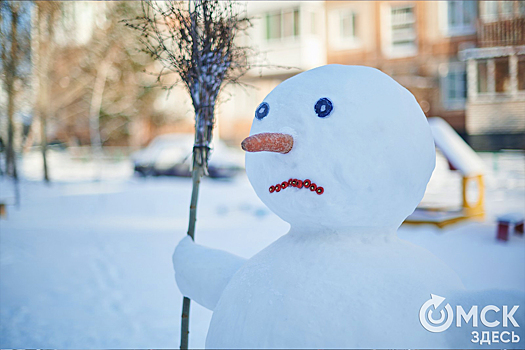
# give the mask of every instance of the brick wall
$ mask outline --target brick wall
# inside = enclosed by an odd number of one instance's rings
[[[495,99],[483,101],[484,100],[472,101],[467,104],[466,117],[466,125],[468,134],[473,135],[508,133],[525,133],[525,98],[521,98],[507,99]]]

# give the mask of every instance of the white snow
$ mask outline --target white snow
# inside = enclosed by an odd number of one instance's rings
[[[113,164],[114,168],[122,169],[121,175],[103,173],[111,178],[97,183],[75,180],[83,175],[86,180],[92,165],[88,162],[77,163],[62,157],[53,164],[52,175],[63,179],[48,186],[40,182],[21,181],[22,200],[20,210],[8,204],[8,219],[0,219],[0,348],[175,348],[179,346],[180,318],[182,299],[174,280],[171,258],[176,243],[185,236],[191,185],[190,179],[157,178],[144,181],[129,178],[124,171],[129,162]],[[482,156],[487,168],[487,220],[483,223],[464,223],[440,230],[431,226],[401,227],[399,235],[431,251],[456,270],[467,288],[525,290],[525,238],[511,234],[508,242],[497,242],[495,216],[507,212],[524,212],[525,190],[525,157],[520,153],[507,152],[496,155],[487,154]],[[266,208],[256,196],[246,177],[242,176],[231,182],[204,180],[202,184],[196,238],[199,244],[249,258],[286,232],[289,226]],[[210,311],[193,302],[191,308],[190,347],[203,348],[211,315]],[[434,188],[433,199],[445,201],[449,196],[447,189],[458,178],[451,172],[449,181],[443,169],[442,178]],[[0,182],[0,196],[12,197],[12,183],[2,178]],[[37,175],[37,164],[27,162],[23,169],[35,169],[32,174]]]
[[[456,132],[448,123],[441,118],[437,117],[433,117],[428,119],[434,140],[436,145],[455,168],[461,172],[464,176],[472,176],[484,174],[484,168],[482,160]]]
[[[524,215],[522,213],[516,212],[510,212],[512,213],[508,213],[498,216],[498,221],[510,223],[514,224],[521,223],[519,222],[523,223],[524,219]]]

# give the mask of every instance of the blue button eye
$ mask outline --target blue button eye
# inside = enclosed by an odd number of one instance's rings
[[[328,116],[329,116],[333,109],[333,105],[331,101],[327,98],[321,98],[316,103],[314,108],[316,113],[320,118],[324,118]]]
[[[264,102],[258,106],[258,107],[255,113],[255,117],[260,120],[261,120],[268,115],[270,108],[268,103]]]

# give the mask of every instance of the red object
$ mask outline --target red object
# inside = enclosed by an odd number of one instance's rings
[[[284,181],[283,183],[282,181],[281,188],[284,189],[288,187],[288,182]]]
[[[275,190],[276,192],[280,192],[281,188],[280,184],[276,184],[278,185],[275,185]]]
[[[303,181],[303,185],[308,188],[309,186],[310,188],[311,183],[312,182],[308,179],[307,179]]]
[[[293,187],[297,187],[297,179],[293,179],[292,181],[292,185]]]
[[[303,182],[301,180],[297,180],[297,186],[295,187],[300,188],[304,187],[303,186]]]
[[[316,193],[320,195],[324,193],[324,188],[322,187],[317,187]]]
[[[509,231],[509,223],[505,222],[500,222],[498,223],[497,236],[497,240],[506,241],[508,241]]]
[[[291,186],[292,186],[293,180],[294,179],[289,179],[288,181],[288,185]]]
[[[514,229],[516,234],[523,235],[524,233],[524,222],[522,221],[520,222],[515,225],[515,229]]]
[[[317,185],[314,183],[313,183],[309,186],[311,191],[316,191],[317,189]]]
[[[272,193],[275,191],[275,187],[274,186],[270,186],[269,188],[269,192]]]

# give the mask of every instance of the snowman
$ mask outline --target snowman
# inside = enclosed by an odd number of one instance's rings
[[[459,277],[443,262],[426,250],[397,237],[396,230],[408,215],[412,213],[422,198],[435,165],[435,150],[432,136],[424,114],[413,95],[387,75],[373,68],[358,66],[327,65],[296,75],[277,86],[256,109],[250,135],[241,144],[246,153],[246,171],[251,184],[259,197],[273,212],[291,225],[289,232],[248,260],[220,251],[197,245],[188,236],[179,243],[173,257],[177,284],[182,293],[213,311],[206,342],[206,348],[384,348],[447,347],[444,336],[427,331],[421,326],[418,315],[420,308],[432,294],[443,295],[464,288]]]

